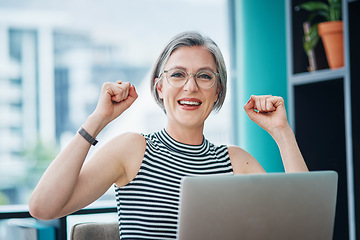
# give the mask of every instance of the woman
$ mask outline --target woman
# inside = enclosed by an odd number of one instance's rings
[[[220,109],[224,101],[226,90],[226,71],[223,58],[217,45],[210,39],[194,32],[186,32],[175,37],[165,48],[155,64],[151,79],[152,92],[156,101],[166,114],[167,120],[165,128],[159,132],[146,135],[135,133],[126,133],[116,137],[100,149],[83,165],[91,144],[102,129],[131,106],[138,96],[133,85],[127,82],[105,83],[102,88],[97,107],[68,145],[50,165],[34,191],[30,201],[30,213],[35,217],[41,219],[52,219],[67,215],[84,207],[96,200],[115,183],[118,207],[120,234],[122,239],[140,238],[167,239],[175,238],[176,233],[180,182],[182,177],[190,175],[219,174],[261,173],[265,172],[259,163],[247,152],[237,146],[215,146],[207,141],[203,135],[204,122],[212,111]],[[308,171],[298,147],[292,131],[288,123],[283,98],[269,95],[267,96],[252,96],[244,108],[249,117],[267,131],[278,144],[286,172]]]

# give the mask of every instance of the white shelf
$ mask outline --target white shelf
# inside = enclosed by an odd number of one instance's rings
[[[290,77],[290,82],[294,85],[300,85],[319,82],[323,81],[327,81],[342,78],[344,78],[346,74],[345,69],[344,67],[336,69],[332,70],[333,69],[327,69],[319,70],[312,72],[307,72],[295,74],[291,76]]]

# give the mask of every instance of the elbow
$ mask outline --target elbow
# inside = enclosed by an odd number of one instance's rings
[[[35,218],[41,220],[50,220],[58,218],[52,213],[52,211],[47,208],[46,204],[42,204],[34,199],[32,198],[31,198],[28,206],[30,215]]]

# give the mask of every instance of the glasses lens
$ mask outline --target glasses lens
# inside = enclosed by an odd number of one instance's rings
[[[181,87],[185,85],[187,81],[189,76],[186,71],[185,71],[181,69],[171,69],[173,70],[165,71],[166,75],[166,77],[170,85],[174,87]],[[198,72],[195,76],[196,81],[199,87],[205,89],[211,88],[215,83],[216,79],[216,75],[211,71],[205,70],[203,70]]]
[[[213,72],[205,70],[201,71],[199,71],[196,75],[197,85],[198,83],[199,87],[206,89],[210,88],[214,85],[216,78],[215,74]]]
[[[187,74],[184,70],[178,69],[173,69],[166,72],[166,76],[168,81],[171,86],[176,87],[181,87],[186,83],[187,79]]]

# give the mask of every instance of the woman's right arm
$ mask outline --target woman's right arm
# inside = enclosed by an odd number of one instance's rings
[[[139,135],[133,134],[126,134],[116,138],[107,144],[97,152],[84,164],[85,159],[91,146],[80,134],[76,134],[68,145],[55,159],[50,165],[44,174],[33,192],[29,203],[29,207],[31,215],[40,219],[54,219],[68,214],[84,207],[99,198],[113,183],[121,181],[121,177],[126,177],[123,163],[132,151],[131,150],[142,146],[143,141]],[[124,112],[136,100],[137,96],[135,88],[128,83],[105,83],[102,88],[97,107],[82,126],[91,136],[96,137],[105,126]]]

